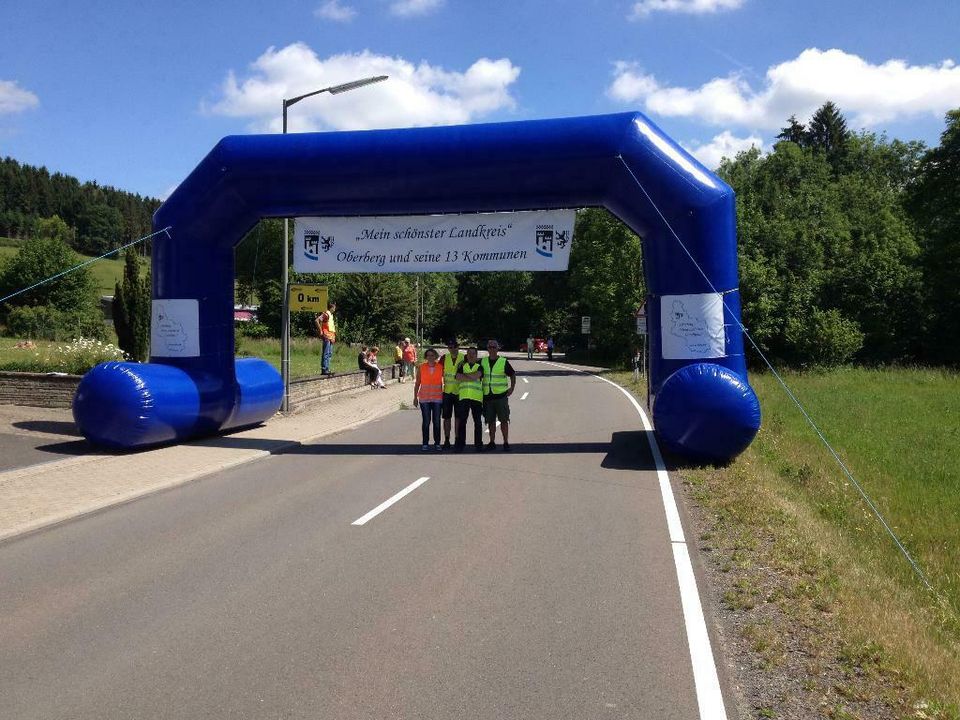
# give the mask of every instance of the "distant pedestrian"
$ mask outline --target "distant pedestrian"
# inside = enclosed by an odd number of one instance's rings
[[[547,343],[547,350],[548,360],[553,361],[554,342],[552,336],[548,336]]]
[[[396,345],[394,349],[394,365],[398,365],[399,376],[402,380],[403,376],[402,353],[402,348],[401,346],[403,341],[399,340]]]
[[[459,398],[459,383],[456,379],[456,375],[465,359],[465,355],[460,352],[457,339],[453,338],[447,341],[448,352],[442,357],[440,362],[443,368],[443,383],[442,412],[444,436],[443,450],[451,449],[450,437],[455,411]],[[455,432],[455,438],[459,438],[461,433],[457,424]]]
[[[456,442],[454,452],[462,452],[465,446],[466,438],[466,426],[468,417],[472,414],[474,429],[474,444],[477,451],[482,452],[484,448],[482,440],[482,402],[483,398],[482,379],[483,371],[477,356],[477,347],[470,347],[456,377],[459,386],[456,410],[457,430]]]
[[[417,354],[416,346],[412,343],[409,338],[405,338],[402,346],[403,376],[413,378],[415,373]]]
[[[322,342],[321,369],[321,375],[331,375],[330,367],[333,351],[333,347],[336,340],[336,329],[334,315],[336,308],[336,304],[332,302],[328,304],[327,311],[315,317],[315,325]]]
[[[636,349],[631,362],[633,373],[633,378],[634,382],[638,382],[640,377],[640,371],[642,363],[642,357],[640,349]]]
[[[499,343],[495,340],[490,340],[487,345],[488,357],[481,359],[484,416],[491,437],[486,449],[493,450],[496,446],[497,421],[500,422],[503,440],[503,451],[510,452],[509,436],[510,414],[508,399],[513,393],[516,385],[516,373],[506,358],[499,355]]]
[[[443,367],[438,363],[439,355],[435,349],[431,347],[424,352],[425,362],[417,368],[414,392],[414,407],[420,406],[422,418],[422,450],[427,451],[429,447],[429,435],[431,422],[433,427],[433,450],[441,450],[440,439],[441,435],[440,428],[443,388]]]
[[[532,361],[534,353],[534,338],[529,335],[526,341],[527,349],[527,359]]]

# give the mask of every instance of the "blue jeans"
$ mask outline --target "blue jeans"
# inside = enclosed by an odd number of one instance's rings
[[[330,363],[332,356],[334,342],[324,338],[322,344],[321,373],[328,373],[330,369]]]
[[[422,417],[422,445],[429,445],[429,434],[431,419],[433,424],[433,436],[435,445],[440,445],[440,434],[441,409],[442,403],[439,401],[433,401],[429,402],[419,401]]]

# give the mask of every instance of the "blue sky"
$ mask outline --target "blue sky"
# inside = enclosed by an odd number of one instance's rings
[[[753,143],[766,149],[791,113],[803,119],[827,98],[838,103],[851,126],[936,145],[947,109],[960,106],[960,3],[955,0],[793,1],[775,0],[349,0],[199,1],[171,0],[164,2],[4,0],[0,8],[0,155],[158,198],[168,194],[224,134],[279,131],[281,98],[368,75],[389,74],[389,81],[338,96],[320,95],[290,109],[291,131],[352,129],[515,120],[641,110],[708,165]]]

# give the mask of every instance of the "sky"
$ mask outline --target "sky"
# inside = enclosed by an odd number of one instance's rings
[[[289,132],[325,131],[479,123],[641,111],[710,168],[754,144],[767,152],[791,114],[805,122],[826,99],[837,103],[851,128],[937,145],[948,109],[960,107],[960,0],[805,0],[291,0],[169,0],[163,4],[113,0],[1,0],[0,21],[0,155],[151,197],[166,198],[224,135],[281,132],[281,99],[367,76],[388,74],[387,81],[335,96],[321,93],[289,109]]]

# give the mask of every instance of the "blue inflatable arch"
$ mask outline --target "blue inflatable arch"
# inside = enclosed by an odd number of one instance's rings
[[[83,434],[94,443],[123,449],[178,441],[262,422],[276,412],[283,392],[278,373],[260,359],[234,360],[234,247],[262,217],[428,214],[603,206],[643,237],[651,347],[650,375],[656,432],[669,449],[687,456],[715,460],[732,458],[751,442],[759,427],[759,404],[747,381],[741,330],[736,253],[734,192],[640,113],[605,116],[401,130],[224,137],[155,214],[154,230],[170,227],[170,236],[153,240],[153,301],[188,300],[199,314],[199,347],[187,357],[154,357],[148,364],[110,363],[97,366],[83,378],[74,402],[74,416]],[[685,313],[694,325],[702,320],[690,308],[714,300],[713,340],[678,357],[674,349],[686,331],[703,334],[704,329],[684,325]]]

